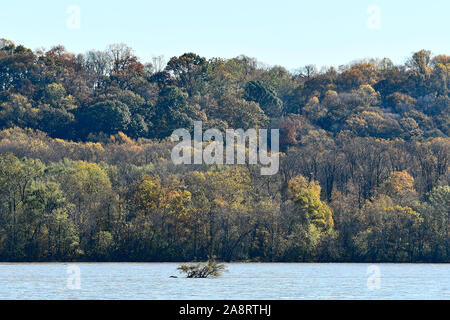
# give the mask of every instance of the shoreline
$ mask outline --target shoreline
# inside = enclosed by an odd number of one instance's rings
[[[322,265],[329,264],[346,264],[375,265],[382,264],[386,265],[390,264],[413,265],[421,264],[426,265],[443,265],[450,264],[450,262],[253,262],[249,261],[245,262],[240,262],[236,261],[232,262],[223,262],[217,261],[226,265],[241,264],[271,264],[275,265],[288,264],[301,264],[305,265],[318,264]],[[0,262],[0,266],[3,265],[29,265],[33,264],[48,265],[61,264],[65,265],[74,264],[100,264],[104,265],[109,264],[176,264],[195,263],[199,262],[89,262],[83,261],[85,262]]]

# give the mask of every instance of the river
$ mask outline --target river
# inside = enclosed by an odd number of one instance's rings
[[[303,263],[287,264],[253,263],[237,263],[227,264],[228,271],[218,278],[210,279],[186,279],[176,271],[178,264],[168,263],[133,263],[41,264],[0,264],[0,299],[83,299],[161,299],[176,300],[217,299],[236,300],[314,299],[441,299],[450,300],[450,264],[327,264]]]

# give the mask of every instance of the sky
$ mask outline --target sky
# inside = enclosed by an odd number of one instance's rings
[[[314,64],[318,66],[339,66],[359,59],[388,57],[398,64],[403,63],[413,52],[423,49],[431,50],[433,54],[450,54],[450,0],[370,0],[341,0],[337,1],[311,0],[307,1],[267,0],[182,0],[125,0],[56,0],[26,1],[3,1],[0,5],[0,38],[5,38],[33,49],[64,45],[69,52],[82,53],[92,49],[103,50],[113,43],[127,43],[144,62],[150,62],[153,56],[163,55],[166,61],[173,56],[179,56],[186,52],[193,52],[208,58],[216,57],[231,58],[243,54],[255,58],[268,65],[281,65],[290,70],[295,70],[308,64]]]

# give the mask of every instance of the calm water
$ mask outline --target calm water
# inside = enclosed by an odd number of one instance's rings
[[[211,279],[200,279],[170,278],[171,275],[179,275],[176,271],[178,264],[124,264],[0,264],[0,299],[240,299],[391,299],[443,299],[450,300],[450,264],[379,264],[374,268],[366,264],[227,264],[228,270],[221,278]],[[79,289],[74,289],[77,284],[75,275],[78,269],[72,266],[78,266],[80,273]]]

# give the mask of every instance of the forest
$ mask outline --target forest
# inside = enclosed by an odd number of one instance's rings
[[[291,72],[280,66],[269,66],[244,55],[234,58],[205,58],[191,52],[170,59],[155,56],[151,62],[143,62],[125,43],[81,54],[70,53],[62,46],[33,50],[1,38],[0,43],[0,262],[89,261],[165,262],[204,261],[213,256],[222,261],[291,262],[450,262],[449,244],[450,178],[450,99],[449,94],[450,56],[423,50],[414,53],[400,66],[387,58],[355,60],[339,67],[317,67],[311,63]],[[178,128],[192,129],[194,121],[202,121],[204,129],[268,128],[280,130],[280,170],[275,176],[260,176],[260,165],[174,165],[171,159],[172,142],[169,135]]]

